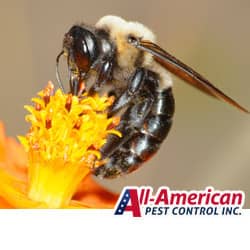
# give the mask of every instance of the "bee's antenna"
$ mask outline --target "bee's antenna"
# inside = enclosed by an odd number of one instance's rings
[[[65,92],[61,79],[59,72],[59,62],[60,58],[64,53],[63,49],[56,58],[56,77],[58,84],[59,88],[65,93]]]

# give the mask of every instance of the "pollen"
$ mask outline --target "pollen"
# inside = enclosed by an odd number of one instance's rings
[[[29,184],[28,191],[30,199],[40,202],[45,202],[50,208],[57,208],[67,206],[79,184],[85,176],[91,173],[92,169],[97,167],[102,164],[100,149],[105,143],[109,134],[122,135],[115,128],[119,121],[119,117],[113,117],[109,118],[107,112],[109,106],[113,103],[114,99],[111,97],[95,95],[90,97],[86,92],[80,97],[69,94],[65,94],[59,89],[55,91],[53,85],[50,81],[45,89],[39,92],[38,97],[32,98],[33,106],[24,106],[29,112],[25,120],[31,124],[29,132],[24,136],[19,136],[19,140],[23,145],[28,154],[29,174]]]

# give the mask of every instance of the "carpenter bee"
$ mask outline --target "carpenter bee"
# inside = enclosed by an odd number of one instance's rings
[[[100,93],[104,86],[110,86],[109,94],[116,97],[114,102],[109,111],[110,116],[121,112],[121,120],[116,129],[122,133],[122,138],[110,134],[101,150],[102,158],[107,160],[105,164],[93,170],[96,176],[104,178],[114,178],[134,171],[145,161],[152,157],[157,151],[171,128],[175,106],[172,90],[172,79],[169,73],[170,72],[209,95],[227,102],[244,112],[250,112],[213,85],[205,78],[157,45],[154,33],[143,25],[137,22],[129,22],[119,17],[113,16],[104,16],[93,27],[85,24],[74,25],[65,35],[63,41],[63,49],[57,58],[57,78],[60,86],[63,90],[58,71],[59,60],[62,55],[66,55],[69,77],[70,93],[80,96],[86,89],[91,79],[95,79],[88,90],[90,94]]]

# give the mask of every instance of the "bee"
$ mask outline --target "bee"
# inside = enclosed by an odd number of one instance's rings
[[[157,45],[155,34],[149,29],[140,23],[127,21],[117,16],[104,16],[93,27],[85,24],[74,25],[65,35],[63,41],[63,49],[57,57],[57,78],[60,86],[63,90],[58,70],[59,59],[62,55],[66,56],[69,77],[70,93],[80,96],[86,89],[85,82],[88,86],[91,78],[95,78],[89,90],[89,94],[100,93],[105,86],[110,86],[109,94],[116,97],[108,113],[111,116],[121,113],[121,120],[116,129],[122,133],[122,139],[113,134],[108,136],[107,141],[101,149],[102,159],[106,159],[105,164],[93,170],[94,175],[103,178],[114,178],[134,171],[144,162],[148,160],[156,153],[167,136],[172,125],[175,105],[172,89],[172,80],[170,72],[205,93],[215,98],[223,100],[248,114],[250,112],[213,85],[201,75]]]

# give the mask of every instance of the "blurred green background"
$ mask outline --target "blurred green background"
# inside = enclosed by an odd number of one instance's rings
[[[87,23],[94,24],[101,17],[108,14],[118,15],[130,20],[136,20],[151,28],[157,34],[158,44],[177,57],[196,69],[228,94],[250,109],[250,27],[250,1],[246,0],[233,1],[229,0],[213,1],[209,0],[171,1],[166,0],[142,1],[128,0],[124,1],[68,0],[19,1],[1,1],[0,14],[1,45],[0,50],[1,87],[0,96],[0,119],[5,123],[8,135],[13,136],[27,132],[27,125],[24,120],[26,112],[23,108],[24,104],[30,103],[30,98],[46,85],[48,80],[55,82],[55,58],[61,48],[63,35],[75,22],[83,21]],[[155,187],[166,185],[173,189],[203,189],[209,185],[213,186],[217,189],[240,189],[246,191],[246,207],[250,208],[250,116],[242,113],[226,104],[213,99],[193,89],[175,78],[174,90],[176,103],[176,110],[173,127],[167,139],[156,156],[133,174],[114,180],[101,182],[113,190],[119,191],[124,185],[151,185]]]

